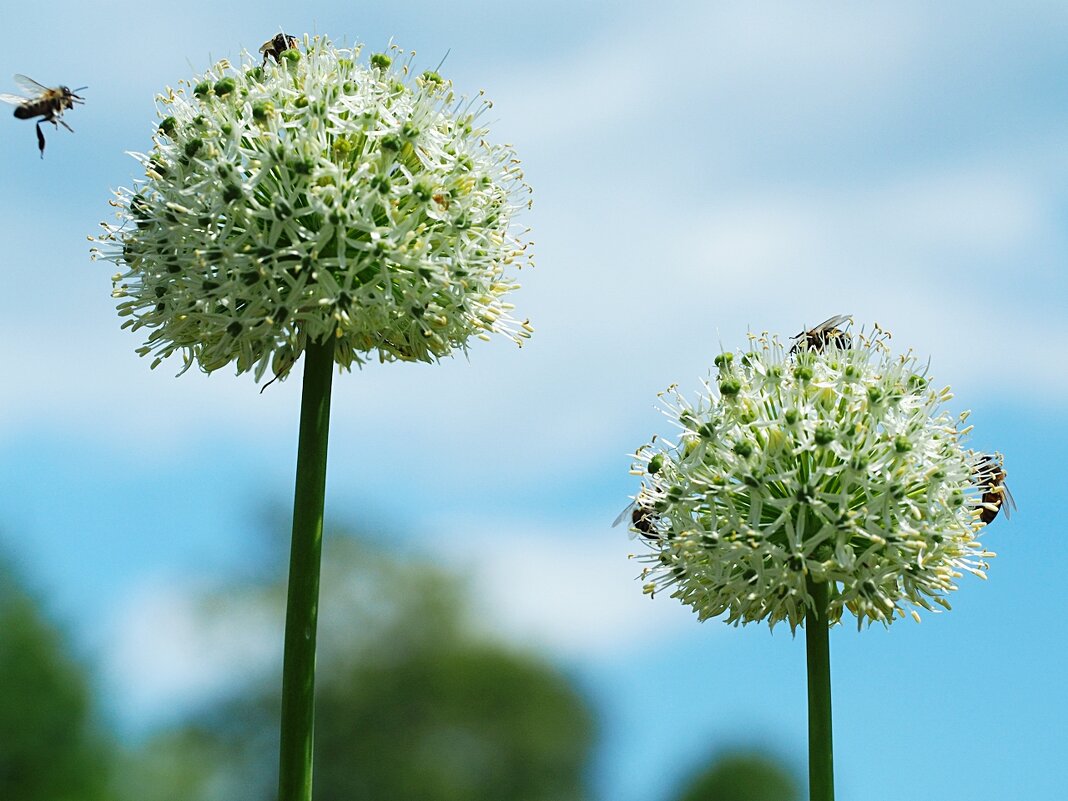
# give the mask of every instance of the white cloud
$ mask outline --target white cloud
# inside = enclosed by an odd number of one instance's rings
[[[576,469],[622,449],[618,442],[653,403],[654,390],[701,375],[718,340],[733,347],[748,325],[792,331],[842,310],[893,328],[899,341],[933,353],[938,373],[995,398],[1024,381],[1037,402],[1057,402],[1068,378],[1047,366],[1063,350],[1068,332],[1060,311],[1068,291],[1058,268],[1065,164],[1060,132],[1048,129],[986,141],[981,129],[955,149],[896,164],[885,162],[878,141],[864,141],[874,126],[909,126],[908,98],[945,74],[929,75],[925,67],[954,58],[965,73],[980,59],[971,47],[987,33],[964,26],[947,40],[922,11],[849,6],[817,10],[787,3],[696,6],[666,3],[656,8],[623,7],[578,46],[549,43],[528,60],[499,65],[493,90],[502,125],[531,151],[530,171],[543,182],[532,216],[540,266],[523,275],[517,313],[531,317],[538,331],[526,350],[475,343],[469,365],[462,358],[434,367],[389,365],[344,377],[335,383],[334,443],[360,441],[335,455],[356,467],[368,446],[387,454],[410,451],[524,455],[514,469],[535,474],[566,452]],[[18,378],[18,390],[0,393],[0,433],[61,420],[69,428],[151,443],[153,456],[195,436],[292,441],[300,378],[259,395],[250,381],[221,372],[206,380],[192,373],[174,381],[175,362],[152,372],[132,352],[141,339],[119,330],[106,295],[108,265],[83,265],[50,307],[49,325],[40,325],[38,239],[26,239],[5,276],[10,306],[0,318],[5,373]],[[810,161],[829,139],[858,146],[845,163]],[[85,258],[82,243],[47,275]],[[55,220],[55,228],[88,228],[78,221]],[[473,459],[499,473],[499,461]]]
[[[482,624],[492,631],[525,645],[573,660],[609,657],[646,647],[655,648],[698,625],[695,615],[676,601],[667,597],[650,598],[643,593],[637,577],[641,564],[627,555],[642,552],[641,543],[629,540],[623,528],[610,529],[610,520],[587,522],[570,521],[557,526],[545,521],[457,518],[434,521],[434,528],[441,534],[426,542],[436,559],[466,575]]]
[[[240,604],[240,599],[230,598],[216,607],[205,585],[192,579],[155,579],[142,583],[128,598],[112,622],[110,640],[104,643],[104,691],[114,711],[124,723],[140,726],[167,721],[188,713],[190,707],[240,687],[273,666],[281,648],[281,620],[272,616],[271,610],[258,603]]]
[[[561,141],[577,154],[589,149],[577,146],[586,135],[608,142],[618,139],[653,139],[645,145],[670,144],[674,127],[702,106],[714,106],[726,118],[741,115],[763,128],[787,117],[795,122],[802,116],[820,127],[839,123],[837,110],[875,103],[875,97],[902,84],[904,72],[924,33],[908,16],[875,8],[852,8],[850,14],[786,4],[718,4],[702,6],[687,3],[620,8],[611,28],[597,31],[588,43],[563,55],[544,58],[534,71],[498,79],[495,92],[520,121],[513,126],[527,144]]]
[[[610,529],[607,521],[558,525],[542,521],[458,517],[433,520],[434,536],[421,543],[437,563],[463,576],[475,626],[490,636],[502,638],[547,655],[574,661],[599,661],[637,650],[660,647],[700,626],[690,610],[669,597],[648,598],[636,578],[641,566],[627,555],[642,549],[622,528]],[[247,683],[270,674],[277,666],[281,651],[283,611],[272,594],[214,589],[192,578],[156,578],[145,582],[127,595],[109,627],[111,634],[103,643],[105,692],[116,715],[127,725],[138,728],[168,721]],[[330,591],[333,607],[322,609],[320,648],[346,649],[329,638],[349,637],[357,647],[363,632],[351,627],[376,599],[366,596],[366,580],[350,587],[334,585]],[[700,634],[719,629],[708,623]]]
[[[733,196],[700,209],[684,248],[693,253],[704,274],[714,278],[716,285],[738,290],[784,278],[798,286],[811,285],[813,295],[833,283],[874,290],[901,279],[916,283],[912,288],[946,293],[960,278],[977,282],[991,278],[995,267],[1032,247],[1036,239],[1052,240],[1057,234],[1053,202],[1040,177],[996,163],[979,162],[931,171],[895,175],[888,180],[841,188],[810,186],[773,189]]]
[[[1031,173],[1031,165],[1006,165],[999,160],[979,161],[938,171],[901,175],[883,183],[837,190],[805,188],[744,196],[696,212],[688,236],[679,248],[692,255],[693,268],[681,269],[696,298],[724,295],[737,300],[731,313],[736,328],[759,324],[752,310],[762,308],[768,320],[788,321],[788,333],[838,312],[854,313],[859,323],[877,321],[895,332],[899,346],[934,356],[937,374],[975,391],[996,394],[1024,384],[1039,395],[1057,399],[1068,387],[1068,376],[1048,368],[1068,344],[1068,323],[1060,313],[1066,297],[1063,279],[1049,280],[1047,260],[1036,254],[1055,249],[1060,239],[1056,197],[1047,191],[1045,175]],[[1045,286],[1047,293],[1029,290]]]

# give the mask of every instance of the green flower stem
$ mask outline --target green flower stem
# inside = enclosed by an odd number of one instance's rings
[[[807,610],[805,623],[808,683],[809,737],[809,801],[834,801],[833,776],[832,726],[828,612],[829,602],[829,585],[825,582],[815,582],[809,577],[808,582],[808,592],[813,597],[814,607]]]
[[[331,336],[325,343],[309,343],[306,347],[300,423],[285,634],[282,693],[279,786],[279,801],[310,801],[312,794],[315,652],[327,455],[330,398],[334,361],[334,340]]]

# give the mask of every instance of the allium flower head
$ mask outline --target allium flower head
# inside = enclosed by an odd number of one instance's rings
[[[116,193],[119,225],[106,225],[97,254],[123,268],[113,279],[124,327],[150,332],[140,354],[154,356],[153,367],[176,351],[208,373],[233,362],[238,372],[286,374],[307,343],[335,337],[335,360],[346,368],[375,356],[382,360],[433,361],[465,345],[470,337],[500,333],[521,344],[531,327],[512,318],[503,296],[516,286],[505,270],[529,262],[524,234],[512,219],[529,192],[511,147],[491,144],[481,119],[490,103],[456,97],[449,82],[434,72],[414,73],[411,55],[393,48],[362,61],[360,49],[339,49],[323,38],[304,39],[304,48],[283,49],[262,64],[246,53],[238,66],[225,61],[157,98],[160,120],[150,153],[134,155],[145,168],[145,178]]]
[[[975,477],[984,457],[964,447],[966,413],[956,417],[941,408],[952,396],[948,389],[934,389],[924,366],[912,355],[892,356],[884,331],[833,338],[789,352],[775,336],[750,334],[750,349],[716,356],[716,372],[692,403],[673,388],[662,394],[666,413],[681,430],[675,443],[657,438],[638,449],[633,471],[645,478],[633,506],[632,529],[650,550],[642,556],[647,593],[667,591],[693,608],[702,620],[726,613],[727,623],[787,621],[793,630],[803,622],[811,600],[806,581],[827,582],[830,588],[829,622],[838,622],[848,609],[861,623],[877,621],[888,624],[907,613],[919,620],[917,609],[950,608],[946,598],[964,571],[984,578],[990,553],[979,543],[982,482]]]

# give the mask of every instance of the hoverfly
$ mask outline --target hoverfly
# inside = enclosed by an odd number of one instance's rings
[[[798,352],[803,346],[820,352],[833,342],[840,348],[850,348],[850,339],[847,333],[838,327],[851,320],[851,314],[833,316],[813,328],[801,332],[793,337],[795,342],[791,349],[790,354]]]
[[[661,537],[655,528],[656,516],[654,510],[649,506],[634,500],[624,508],[612,523],[612,527],[616,527],[629,517],[631,526],[635,530],[644,538],[650,540],[657,540]]]
[[[296,37],[283,33],[278,33],[270,40],[266,42],[258,49],[263,55],[263,64],[265,66],[269,57],[273,58],[277,63],[283,51],[290,49],[296,49],[298,46],[298,41]]]
[[[20,119],[31,119],[35,117],[42,117],[36,124],[38,146],[42,159],[45,148],[45,138],[40,125],[44,122],[50,122],[58,128],[60,124],[73,133],[73,129],[62,119],[63,112],[78,103],[83,103],[84,99],[75,93],[88,87],[81,87],[73,91],[65,86],[50,88],[42,85],[24,75],[16,74],[14,80],[30,97],[8,94],[0,94],[0,101],[15,105],[14,116]]]
[[[985,525],[993,521],[1003,508],[1007,520],[1010,516],[1010,510],[1016,511],[1016,503],[1005,482],[1006,472],[1003,465],[1003,456],[999,453],[981,455],[973,470],[977,485],[982,491],[981,502],[977,505],[980,509],[980,521]]]

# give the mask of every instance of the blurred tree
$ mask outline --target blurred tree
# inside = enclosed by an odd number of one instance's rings
[[[678,801],[801,801],[801,791],[792,773],[781,763],[769,756],[753,752],[726,754],[716,759],[708,768],[693,779],[679,797]]]
[[[4,801],[93,801],[104,798],[111,750],[91,721],[87,672],[72,659],[58,631],[46,620],[34,599],[23,588],[11,568],[0,560],[0,798]]]
[[[588,796],[584,776],[593,741],[593,719],[588,706],[564,677],[539,659],[483,638],[466,612],[459,579],[423,561],[382,555],[350,537],[333,536],[325,544],[317,695],[315,801],[580,801]],[[132,801],[266,801],[275,797],[278,703],[278,680],[274,674],[235,699],[152,741],[128,772],[124,795]],[[249,604],[278,607],[285,587],[277,577],[235,593],[232,587],[204,607],[226,616],[228,600],[244,610],[235,617],[247,621]]]

